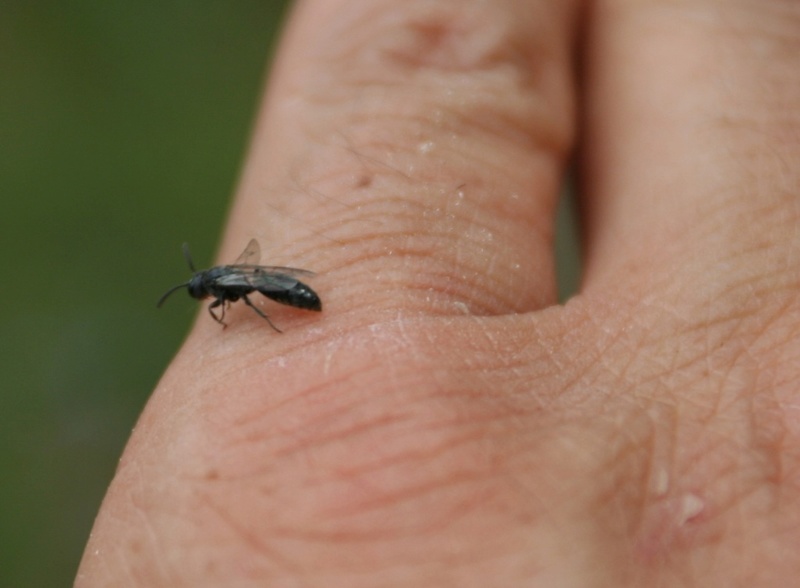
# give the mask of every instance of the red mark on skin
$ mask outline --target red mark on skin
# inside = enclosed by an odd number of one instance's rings
[[[702,496],[691,491],[675,495],[665,496],[645,508],[643,524],[634,541],[634,550],[638,557],[649,563],[654,563],[668,558],[676,552],[695,546],[699,536],[707,527],[703,523],[708,520],[707,505]]]

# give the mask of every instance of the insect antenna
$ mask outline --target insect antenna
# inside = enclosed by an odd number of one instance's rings
[[[183,243],[182,248],[183,253],[186,260],[192,272],[196,274],[196,269],[193,263],[189,249],[188,243]]]
[[[169,295],[170,295],[177,290],[183,288],[188,287],[189,283],[190,282],[183,283],[173,287],[164,294],[159,300],[156,307],[160,307]]]

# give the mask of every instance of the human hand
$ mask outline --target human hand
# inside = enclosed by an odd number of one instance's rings
[[[557,1],[306,0],[295,11],[275,67],[219,261],[231,261],[252,236],[259,238],[276,263],[316,269],[323,314],[265,305],[282,336],[242,304],[231,307],[224,331],[204,313],[146,406],[100,511],[79,572],[78,586],[783,586],[800,569],[800,398],[800,272],[798,268],[800,169],[800,3],[788,1],[598,2]],[[552,240],[554,208],[566,161],[578,145],[586,264],[580,295],[557,307]]]

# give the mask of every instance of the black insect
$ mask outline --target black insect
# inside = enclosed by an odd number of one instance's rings
[[[233,264],[213,267],[205,270],[197,271],[192,261],[187,244],[183,244],[183,253],[193,274],[192,278],[187,282],[173,287],[162,296],[157,305],[159,308],[167,297],[178,289],[186,287],[190,296],[198,300],[210,297],[216,298],[208,307],[209,313],[220,325],[227,326],[224,320],[226,307],[231,303],[241,299],[272,326],[275,331],[282,332],[272,322],[266,314],[254,305],[248,297],[250,293],[256,291],[277,302],[299,308],[317,311],[322,311],[321,298],[308,286],[299,280],[296,276],[311,276],[315,274],[307,270],[287,267],[257,265],[260,259],[260,248],[256,239],[251,239],[244,251]],[[222,306],[221,316],[217,316],[213,309]]]

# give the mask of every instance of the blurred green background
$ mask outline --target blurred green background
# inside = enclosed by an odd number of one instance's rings
[[[187,278],[179,244],[188,240],[198,261],[211,260],[236,180],[261,88],[267,59],[287,2],[273,0],[124,2],[120,0],[36,1],[3,1],[0,18],[0,238],[5,268],[0,303],[0,363],[4,383],[0,398],[0,587],[71,586],[89,530],[122,448],[147,397],[177,347],[197,308],[180,303],[158,312],[154,304],[166,287]]]
[[[0,302],[0,365],[6,383],[0,391],[0,586],[70,586],[95,515],[127,437],[152,388],[180,342],[197,307],[177,304],[161,313],[153,305],[165,288],[187,278],[179,244],[188,240],[200,264],[212,258],[246,146],[269,55],[288,2],[275,0],[126,2],[120,0],[38,1],[5,1],[0,16],[0,195],[3,205],[0,235],[5,269]],[[569,225],[561,222],[560,255],[576,258]],[[575,289],[575,267],[562,265],[561,281],[566,293]]]

